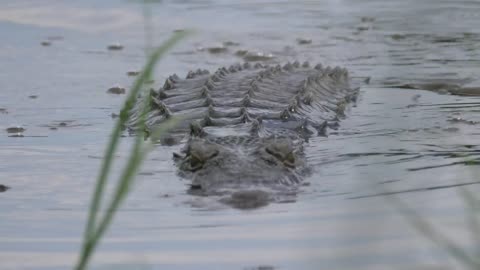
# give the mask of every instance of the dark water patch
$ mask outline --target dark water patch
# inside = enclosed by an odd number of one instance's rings
[[[6,132],[9,133],[21,133],[25,131],[26,129],[22,127],[18,126],[14,126],[16,127],[12,127],[6,128]]]
[[[224,53],[228,52],[228,51],[227,47],[222,46],[218,46],[216,47],[209,47],[206,49],[209,53],[213,54],[217,54]]]
[[[479,123],[478,121],[471,120],[467,120],[463,118],[459,117],[454,117],[449,119],[446,121],[453,123],[459,123],[471,125],[475,125]],[[457,108],[455,107],[440,107],[443,108]],[[464,106],[463,108],[465,108]]]
[[[450,93],[455,95],[462,96],[480,96],[480,87],[460,87],[462,88],[454,89],[450,90]]]
[[[432,44],[433,43],[457,43],[463,41],[463,38],[449,37],[435,37],[431,39]]]
[[[9,189],[11,188],[2,184],[0,184],[0,192],[4,192],[8,190]]]
[[[364,56],[360,56],[348,58],[347,61],[359,61],[373,59],[377,57],[374,55],[366,55]]]
[[[126,72],[127,76],[134,77],[134,76],[138,76],[140,73],[140,71],[130,71]]]
[[[307,45],[312,43],[312,39],[304,38],[297,38],[296,40],[297,44],[302,45]]]
[[[452,133],[459,132],[460,129],[455,127],[450,127],[446,128],[441,129],[446,132]]]
[[[21,133],[18,133],[14,134],[8,135],[8,137],[17,138],[21,138],[26,137]]]
[[[369,26],[356,26],[358,27],[353,28],[359,32],[355,32],[352,34],[357,34],[361,32],[370,30],[373,29]]]
[[[112,94],[124,94],[126,93],[126,89],[122,87],[119,86],[115,86],[110,88],[107,90],[107,93]]]
[[[25,135],[22,133],[12,133],[14,134],[9,134],[8,137],[11,138],[46,138],[49,136],[45,135]]]
[[[235,53],[236,55],[241,57],[244,61],[251,62],[257,62],[268,61],[273,59],[276,57],[271,53],[256,51],[240,50]]]
[[[361,17],[360,20],[360,21],[364,23],[367,22],[375,22],[376,18],[375,20],[375,17],[371,17],[363,16],[365,17]]]
[[[116,44],[111,44],[107,46],[107,49],[111,51],[119,51],[124,49],[124,46],[118,43],[114,43]]]
[[[153,172],[148,172],[150,171],[146,172],[148,171],[144,172],[139,172],[138,175],[148,176],[152,176],[156,174]]]
[[[211,54],[221,54],[226,53],[228,52],[228,48],[222,44],[221,45],[217,45],[205,47],[200,46],[196,48],[197,51],[202,52],[206,51],[207,52]]]
[[[165,193],[163,194],[158,195],[159,198],[165,198],[163,199],[167,198],[170,198],[174,196],[173,194]]]
[[[229,47],[234,46],[238,46],[242,45],[238,42],[232,41],[225,41],[221,43],[223,44],[223,46]]]

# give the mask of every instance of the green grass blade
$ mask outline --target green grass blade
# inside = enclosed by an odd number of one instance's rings
[[[120,116],[115,125],[112,132],[109,144],[106,150],[106,154],[103,161],[100,173],[97,180],[89,211],[87,223],[84,235],[83,244],[79,261],[76,268],[78,270],[84,269],[92,252],[98,242],[99,238],[103,233],[100,229],[108,227],[109,220],[105,221],[106,218],[112,220],[108,216],[112,209],[117,210],[111,205],[119,205],[126,193],[124,190],[128,190],[129,183],[125,184],[128,179],[132,179],[140,163],[143,159],[139,153],[142,144],[137,141],[142,139],[137,138],[129,163],[125,169],[120,182],[120,187],[116,190],[119,194],[115,194],[105,217],[99,223],[98,229],[94,231],[96,224],[97,215],[100,205],[105,185],[113,160],[113,155],[117,147],[122,128],[128,119],[129,113],[133,106],[138,95],[147,79],[151,77],[154,68],[159,59],[179,41],[190,33],[183,31],[175,34],[152,53],[140,75],[134,83],[131,90],[121,111]]]

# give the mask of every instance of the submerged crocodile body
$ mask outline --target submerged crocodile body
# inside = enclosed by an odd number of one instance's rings
[[[175,129],[162,139],[164,143],[186,143],[182,154],[174,154],[174,159],[180,176],[191,180],[190,193],[205,195],[229,195],[221,200],[226,203],[239,208],[249,208],[263,205],[273,198],[270,191],[292,191],[309,171],[303,152],[303,146],[311,135],[325,135],[327,128],[337,125],[348,103],[356,100],[358,90],[351,87],[347,69],[324,67],[320,65],[311,68],[308,62],[302,64],[295,62],[276,66],[252,65],[248,63],[233,65],[228,68],[221,68],[212,74],[205,70],[190,71],[184,80],[175,75],[170,76],[158,91],[150,91],[151,107],[146,117],[146,127],[150,130],[172,116],[181,116],[181,120]],[[133,110],[131,125],[135,125],[140,116],[140,101]]]

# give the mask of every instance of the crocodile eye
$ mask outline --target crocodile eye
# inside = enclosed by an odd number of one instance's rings
[[[274,157],[279,161],[283,163],[284,165],[288,167],[293,168],[295,167],[295,156],[293,152],[291,149],[279,147],[277,146],[269,146],[265,148],[266,152]],[[285,152],[289,150],[291,151],[287,152]]]
[[[195,171],[199,169],[203,166],[204,162],[201,158],[195,155],[191,155],[190,158],[190,169],[191,171]]]
[[[282,155],[279,153],[275,151],[275,149],[270,148],[272,147],[266,147],[265,150],[267,153],[275,157],[281,161],[283,161]]]
[[[207,153],[199,153],[193,152],[195,153],[190,153],[189,160],[189,167],[188,169],[193,172],[198,170],[202,168],[206,161],[207,161],[212,158],[213,158],[219,154],[219,150],[216,150],[208,154],[210,155],[204,155]]]

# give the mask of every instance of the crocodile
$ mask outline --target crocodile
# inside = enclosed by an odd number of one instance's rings
[[[346,69],[338,67],[325,67],[320,64],[312,67],[308,62],[301,63],[297,61],[275,66],[245,63],[220,68],[213,73],[203,69],[190,71],[183,80],[175,74],[168,77],[161,89],[149,91],[150,99],[139,99],[132,111],[129,126],[135,127],[142,115],[142,105],[148,100],[150,108],[144,117],[147,133],[174,116],[179,116],[180,120],[176,127],[160,140],[166,144],[184,144],[182,152],[173,154],[178,173],[181,177],[189,180],[189,193],[204,196],[217,195],[221,196],[220,201],[236,208],[256,208],[277,200],[273,194],[292,194],[302,184],[304,178],[312,171],[307,163],[303,148],[311,136],[326,136],[327,129],[337,127],[339,122],[345,115],[345,110],[349,104],[356,101],[359,90],[351,86],[351,80]]]

